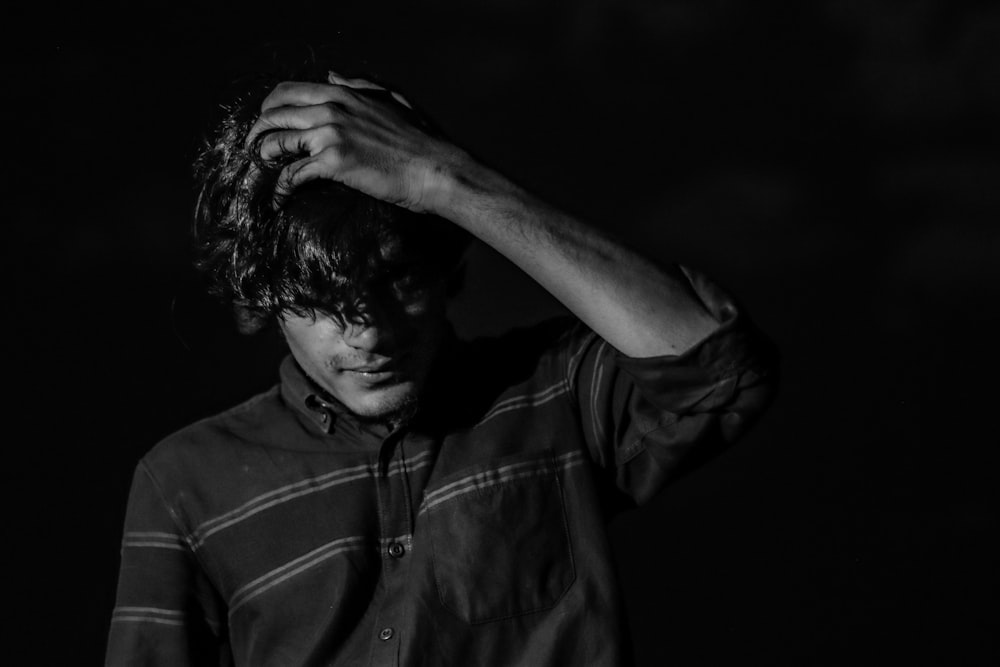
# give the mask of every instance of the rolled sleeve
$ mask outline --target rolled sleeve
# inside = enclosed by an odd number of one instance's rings
[[[739,438],[771,402],[777,386],[778,357],[774,346],[757,330],[734,300],[700,274],[684,269],[693,289],[720,326],[683,354],[644,358],[626,357],[590,331],[577,334],[578,347],[567,356],[567,373],[581,417],[583,431],[593,460],[613,474],[616,486],[638,504],[649,500],[672,478],[721,452]]]

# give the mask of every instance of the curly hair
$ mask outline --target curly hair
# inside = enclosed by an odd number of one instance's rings
[[[245,333],[257,332],[283,311],[312,316],[318,312],[349,319],[357,316],[360,303],[386,288],[418,289],[453,275],[471,238],[457,226],[434,216],[415,213],[326,179],[302,185],[276,205],[272,196],[282,168],[302,156],[286,155],[274,162],[261,159],[257,143],[247,146],[246,138],[259,112],[261,102],[276,81],[261,82],[224,109],[224,117],[195,160],[195,176],[199,190],[195,211],[196,265],[207,279],[209,292],[234,308],[239,329]]]

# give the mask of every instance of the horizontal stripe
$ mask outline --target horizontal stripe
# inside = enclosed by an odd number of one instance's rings
[[[126,539],[159,539],[175,541],[179,543],[183,541],[183,537],[181,535],[173,533],[149,531],[128,531],[123,534]]]
[[[556,389],[565,384],[563,380],[560,381],[540,391],[530,394],[517,395],[497,402],[492,406],[491,411],[495,411],[502,408],[511,403],[518,402],[527,399],[529,399],[543,395]]]
[[[182,545],[162,542],[136,541],[125,540],[121,543],[123,547],[136,548],[162,548],[183,551],[188,550]]]
[[[185,614],[182,610],[165,609],[152,607],[129,606],[123,606],[113,609],[111,622],[130,622],[149,623],[174,626],[183,626]]]
[[[128,531],[123,534],[122,548],[158,548],[179,550],[183,551],[187,550],[186,543],[181,535],[163,532],[149,531]]]
[[[364,549],[367,538],[360,536],[353,536],[332,541],[279,567],[272,570],[237,589],[231,597],[229,613],[231,615],[245,603],[277,585],[299,574],[340,553]]]
[[[425,504],[441,494],[446,493],[453,488],[467,483],[481,477],[497,474],[501,474],[519,468],[530,467],[534,466],[539,467],[547,467],[551,459],[547,458],[536,458],[530,460],[519,462],[469,475],[456,481],[437,488],[430,492],[425,494],[424,501]],[[583,452],[574,451],[560,455],[554,459],[558,465],[570,459],[583,456]]]
[[[113,615],[122,614],[134,614],[139,613],[181,617],[185,615],[185,611],[179,610],[167,609],[151,607],[122,606],[115,607],[112,613]]]
[[[501,414],[514,410],[538,406],[546,403],[569,391],[567,384],[563,381],[560,382],[534,394],[521,396],[499,403],[482,418],[477,425],[478,426]]]
[[[430,492],[425,494],[423,504],[426,505],[436,500],[436,498],[449,493],[454,489],[468,484],[480,478],[484,478],[495,475],[501,475],[511,473],[517,470],[544,467],[546,462],[545,458],[527,461],[511,464],[497,468],[479,472],[462,478],[456,481],[442,486]]]
[[[182,620],[174,620],[155,617],[133,616],[118,616],[111,619],[111,623],[122,622],[140,622],[157,624],[175,626],[182,626],[186,623]]]
[[[189,538],[194,549],[200,548],[206,539],[219,531],[232,526],[258,513],[283,503],[342,484],[374,476],[376,472],[376,464],[366,464],[336,471],[283,486],[256,497],[231,511],[204,522],[194,530]],[[432,452],[427,451],[415,456],[407,462],[407,470],[417,470],[430,464]],[[402,467],[400,462],[393,462],[386,471],[389,476],[400,474]]]
[[[556,457],[554,467],[549,459],[541,459],[514,464],[478,473],[446,485],[426,495],[418,514],[421,514],[437,505],[456,497],[473,491],[485,489],[500,484],[539,475],[551,474],[557,470],[565,470],[582,464],[585,458],[582,452],[571,452]]]

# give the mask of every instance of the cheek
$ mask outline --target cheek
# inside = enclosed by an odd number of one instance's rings
[[[286,341],[294,356],[304,365],[309,365],[315,368],[326,368],[330,359],[342,351],[343,345],[343,336],[332,328],[316,325],[310,327],[286,333]]]

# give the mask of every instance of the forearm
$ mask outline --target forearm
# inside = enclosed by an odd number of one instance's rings
[[[494,171],[471,159],[464,151],[416,126],[408,108],[395,95],[389,101],[378,86],[360,79],[345,79],[331,72],[331,84],[289,83],[276,87],[262,105],[262,111],[247,141],[265,132],[259,149],[267,161],[290,152],[305,156],[286,166],[278,180],[277,192],[286,195],[307,180],[332,179],[371,196],[416,211],[432,212],[457,224],[499,251],[542,285],[593,330],[627,356],[646,357],[683,353],[718,326],[696,297],[678,269],[663,269],[602,233],[545,204]]]
[[[454,161],[433,211],[459,225],[514,262],[610,344],[628,356],[645,357],[683,353],[719,326],[693,293],[680,269],[662,267],[599,231],[542,202],[493,171],[465,158]]]

